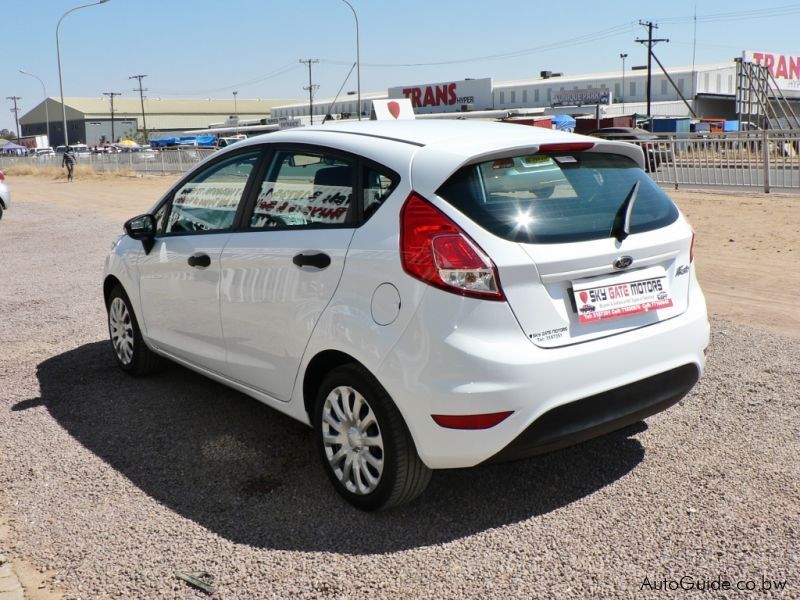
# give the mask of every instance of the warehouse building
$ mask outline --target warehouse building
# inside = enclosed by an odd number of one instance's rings
[[[144,121],[142,114],[142,104],[138,97],[123,98],[119,97],[114,98],[113,135],[111,105],[108,97],[90,98],[69,97],[64,99],[68,132],[70,142],[95,145],[127,138],[146,126],[148,137],[179,134],[187,130],[207,128],[211,123],[266,119],[270,117],[273,107],[292,101],[284,99],[178,99],[144,98]],[[21,136],[47,135],[47,121],[49,116],[50,146],[56,146],[64,143],[61,101],[57,98],[49,97],[20,118]]]
[[[361,115],[369,117],[371,100],[409,98],[417,115],[506,110],[529,114],[550,114],[595,115],[599,103],[599,116],[604,117],[647,113],[647,70],[639,67],[630,67],[624,70],[582,75],[564,75],[543,70],[538,78],[496,82],[491,78],[468,79],[446,82],[415,84],[389,88],[386,93],[374,93],[362,97]],[[736,120],[737,69],[734,60],[724,63],[668,68],[669,78],[654,65],[652,75],[650,113],[654,116],[688,117],[693,110],[696,116]],[[313,115],[341,115],[343,119],[357,116],[357,101],[351,94],[344,98],[316,101],[313,106]],[[310,114],[308,101],[273,108],[273,117],[294,118]],[[798,93],[784,89],[792,104],[800,108]]]

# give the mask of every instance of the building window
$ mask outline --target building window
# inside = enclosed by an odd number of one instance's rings
[[[703,87],[703,91],[707,93],[710,92],[710,74],[708,73],[704,73],[703,78],[704,83]]]
[[[511,104],[517,103],[516,102],[516,92],[511,90],[510,99]]]
[[[734,91],[733,80],[733,75],[729,75],[728,78],[728,85],[727,92],[731,93]]]
[[[502,90],[500,93],[500,98],[499,102],[501,105],[505,103],[505,94]]]
[[[722,92],[722,75],[718,73],[716,76],[716,92],[718,93]]]
[[[662,96],[666,96],[668,91],[668,83],[666,79],[662,79],[661,82],[661,92]]]
[[[523,103],[527,103],[528,101],[528,90],[526,89],[524,90],[523,91],[523,100],[522,98]]]
[[[619,83],[615,83],[614,91],[614,95],[618,100],[621,99],[621,84]]]
[[[635,97],[636,93],[636,83],[635,81],[631,81],[629,85],[629,95],[631,98]]]
[[[684,79],[680,78],[682,79],[678,79],[677,84],[678,89],[682,94],[684,91]]]
[[[538,88],[534,90],[534,102],[537,103],[539,102],[540,98],[539,90]]]

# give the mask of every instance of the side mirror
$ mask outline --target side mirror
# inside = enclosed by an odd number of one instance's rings
[[[133,239],[141,241],[146,254],[149,254],[152,249],[156,232],[156,224],[154,216],[150,214],[143,214],[128,220],[124,225],[124,229],[127,235]]]

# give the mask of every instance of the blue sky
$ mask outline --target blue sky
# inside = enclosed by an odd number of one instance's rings
[[[628,53],[627,66],[646,63],[645,49],[633,39],[647,35],[637,20],[652,20],[660,24],[656,34],[671,41],[657,46],[657,55],[667,67],[692,64],[695,6],[697,14],[696,63],[726,62],[746,49],[800,54],[796,28],[800,20],[800,3],[766,1],[764,5],[736,0],[650,2],[573,0],[565,3],[527,1],[505,2],[490,0],[351,0],[360,20],[362,91],[384,91],[391,86],[492,76],[496,81],[537,77],[541,69],[574,74],[620,69],[620,52]],[[65,96],[99,96],[108,90],[134,96],[132,74],[148,74],[144,82],[150,96],[231,98],[234,89],[240,98],[305,98],[308,73],[300,58],[319,58],[312,71],[319,98],[335,95],[355,59],[355,27],[352,12],[341,0],[305,0],[301,2],[262,0],[111,0],[104,4],[75,11],[64,19],[61,28],[61,50]],[[20,116],[42,101],[41,85],[34,78],[17,73],[20,67],[42,78],[50,96],[59,96],[55,35],[57,20],[82,0],[1,0],[3,49],[0,53],[0,128],[15,128],[7,96],[22,96]],[[344,90],[356,90],[355,71]]]

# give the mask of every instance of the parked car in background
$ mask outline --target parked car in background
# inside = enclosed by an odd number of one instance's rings
[[[424,491],[433,470],[470,467],[487,462],[513,460],[555,450],[627,426],[677,403],[694,386],[703,371],[709,331],[704,299],[694,272],[692,228],[669,197],[643,171],[642,150],[630,144],[530,127],[481,121],[337,122],[254,137],[212,154],[178,181],[147,213],[129,220],[107,259],[103,287],[113,352],[122,371],[144,376],[165,357],[247,394],[312,427],[322,466],[337,492],[360,509],[375,509],[407,502]]]
[[[639,128],[615,127],[610,127],[591,131],[588,135],[604,139],[618,141],[632,141],[641,147],[645,155],[645,163],[646,171],[651,172],[657,170],[662,162],[663,154],[663,150],[660,146],[658,136],[646,130]]]
[[[52,147],[40,147],[42,148],[36,148],[31,150],[30,155],[37,157],[41,157],[54,156],[55,153]]]
[[[11,196],[4,173],[0,170],[0,220],[2,217],[4,211],[10,207]]]

